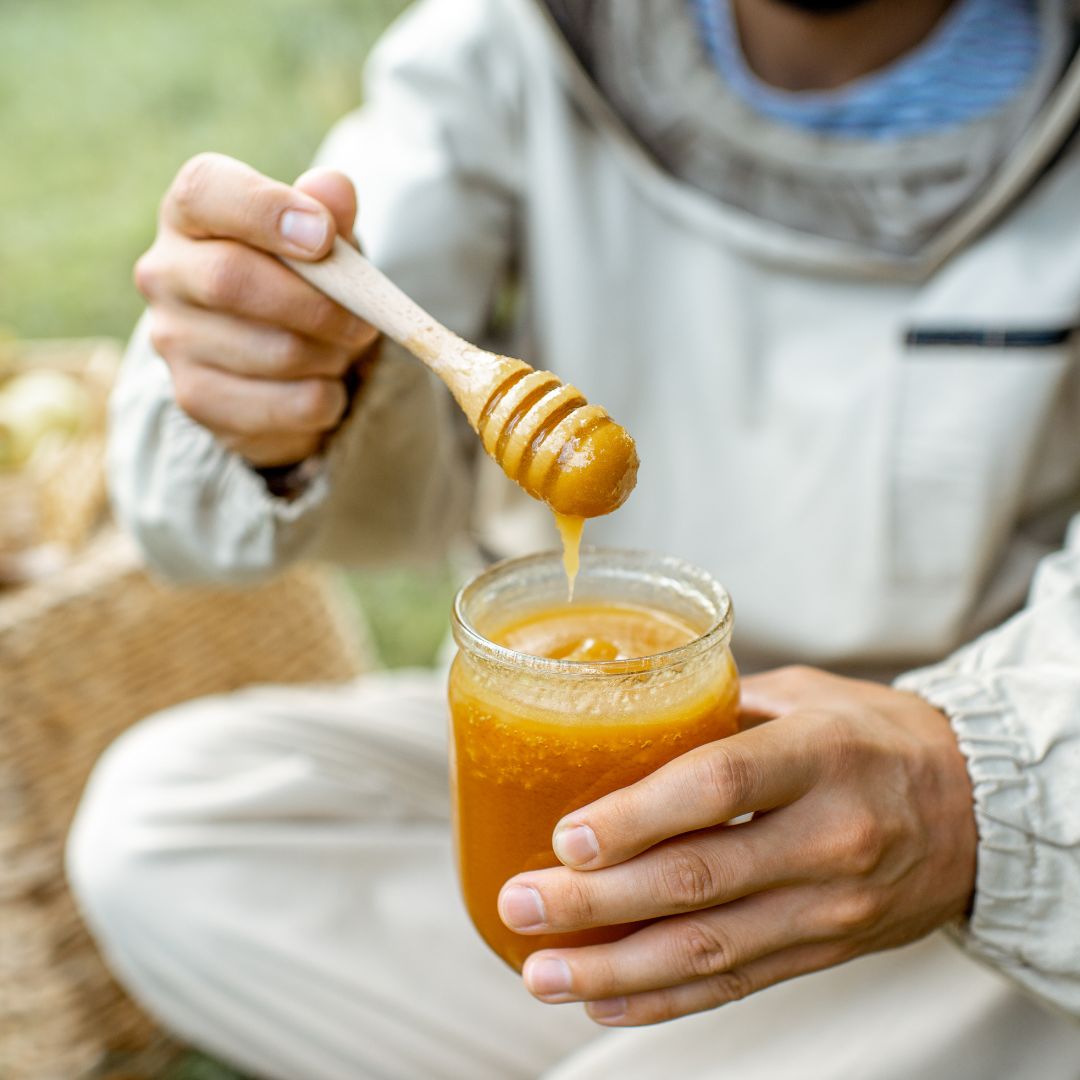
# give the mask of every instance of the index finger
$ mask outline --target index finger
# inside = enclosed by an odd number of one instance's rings
[[[192,158],[182,167],[163,200],[161,214],[163,224],[196,239],[212,238],[237,240],[272,254],[290,256],[308,260],[322,258],[330,251],[337,227],[330,210],[316,199],[286,184],[271,179],[239,161],[220,154],[205,153]]]
[[[795,801],[811,788],[817,771],[801,724],[786,724],[782,719],[691,750],[632,785],[612,793],[563,818],[555,828],[552,847],[563,864],[578,869],[595,869],[624,861],[666,839],[721,824],[741,815],[774,809]]]

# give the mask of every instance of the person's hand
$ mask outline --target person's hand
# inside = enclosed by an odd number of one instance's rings
[[[566,816],[555,829],[554,847],[564,867],[519,874],[503,887],[498,904],[504,923],[523,934],[562,932],[641,920],[657,920],[616,943],[534,952],[522,970],[527,989],[545,1002],[584,1001],[593,1020],[612,1025],[648,1024],[721,1005],[788,978],[917,939],[966,912],[973,892],[976,839],[972,790],[962,755],[944,715],[916,695],[803,668],[790,668],[747,679],[743,685],[744,722],[763,721],[729,738],[690,751],[642,780]],[[752,811],[748,824],[723,824]]]
[[[200,154],[182,167],[162,201],[156,242],[136,263],[135,282],[150,304],[150,340],[170,367],[178,405],[224,444],[258,467],[292,464],[313,454],[347,409],[346,372],[375,342],[377,333],[287,269],[274,254],[315,261],[329,253],[336,232],[351,240],[357,201],[350,181],[339,173],[312,169],[291,186],[273,181],[238,161],[216,154]]]

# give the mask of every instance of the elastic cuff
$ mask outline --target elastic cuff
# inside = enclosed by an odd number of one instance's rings
[[[220,498],[223,506],[235,506],[237,497],[246,499],[249,505],[259,506],[264,513],[268,511],[273,520],[283,523],[298,522],[324,503],[329,493],[329,483],[326,460],[321,456],[310,459],[286,470],[257,470],[235,455],[229,455],[220,479]]]
[[[936,668],[909,673],[896,680],[896,688],[916,693],[946,714],[967,764],[973,787],[978,838],[975,902],[971,918],[953,928],[954,935],[971,951],[999,967],[1024,966],[1025,943],[1030,941],[1032,920],[1039,917],[1035,832],[1028,814],[1038,801],[1030,774],[1024,769],[1030,752],[1010,707],[982,680],[952,670]]]

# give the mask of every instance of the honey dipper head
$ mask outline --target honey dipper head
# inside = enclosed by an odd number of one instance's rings
[[[577,517],[595,517],[611,512],[623,503],[635,485],[638,461],[634,440],[598,406],[588,404],[577,388],[562,383],[549,371],[535,371],[520,361],[513,361],[514,367],[493,392],[478,417],[476,427],[485,448],[506,473],[534,497],[547,503],[556,513]]]
[[[555,466],[549,471],[541,489],[536,494],[558,513],[569,516],[590,518],[609,513],[623,504],[635,486],[639,461],[634,442],[627,431],[605,414],[600,422],[585,426],[581,433],[571,433],[563,443]]]

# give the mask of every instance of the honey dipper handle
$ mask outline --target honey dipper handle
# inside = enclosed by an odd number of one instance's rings
[[[356,249],[338,236],[331,254],[319,262],[306,262],[285,258],[284,263],[316,288],[402,346],[433,371],[446,384],[475,430],[481,413],[493,390],[518,368],[528,368],[522,361],[494,355],[467,342],[441,324],[403,292]]]
[[[336,237],[332,252],[319,262],[306,262],[287,258],[283,259],[290,268],[320,291],[416,355],[426,363],[449,349],[455,350],[466,344],[426,312],[344,239]]]

